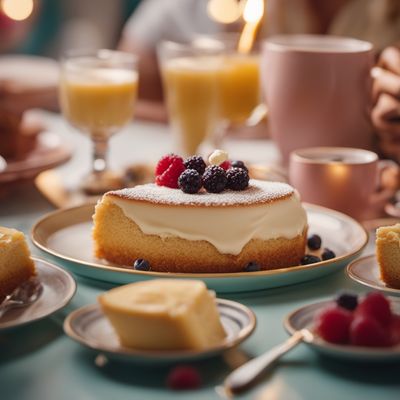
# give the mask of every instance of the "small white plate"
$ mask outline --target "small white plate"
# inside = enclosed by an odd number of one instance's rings
[[[0,319],[0,331],[21,326],[30,323],[48,316],[59,310],[68,304],[74,295],[76,290],[76,284],[73,278],[68,272],[57,266],[46,261],[36,258],[32,258],[35,264],[38,277],[43,287],[42,295],[33,303],[25,307],[12,309],[6,312]]]
[[[348,345],[340,345],[327,342],[314,334],[313,340],[305,343],[314,350],[322,354],[341,359],[345,361],[358,361],[379,362],[400,361],[400,345],[389,347],[367,347]],[[285,318],[284,327],[291,335],[295,332],[304,328],[308,329],[312,332],[314,316],[324,308],[334,302],[330,300],[311,304],[300,308],[292,312]],[[397,299],[391,299],[392,311],[400,315],[400,301]]]
[[[217,304],[221,320],[227,335],[225,339],[218,346],[199,351],[184,350],[180,351],[155,351],[139,350],[123,347],[120,343],[114,330],[98,304],[94,304],[83,307],[69,314],[64,323],[64,330],[67,335],[84,346],[100,352],[110,359],[114,359],[138,363],[167,363],[198,360],[217,355],[238,345],[252,334],[256,326],[256,318],[254,313],[247,307],[239,303],[227,300],[217,299]]]
[[[371,255],[360,258],[354,261],[348,265],[346,271],[349,277],[355,281],[361,284],[369,287],[383,292],[388,295],[395,296],[400,296],[400,289],[393,288],[387,285],[381,280],[379,266],[377,261],[375,255]]]

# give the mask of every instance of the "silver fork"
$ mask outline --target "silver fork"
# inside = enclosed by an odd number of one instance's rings
[[[43,287],[38,278],[34,277],[28,280],[19,286],[0,303],[0,318],[2,318],[6,312],[10,310],[10,309],[24,307],[33,303],[40,297],[43,291]]]

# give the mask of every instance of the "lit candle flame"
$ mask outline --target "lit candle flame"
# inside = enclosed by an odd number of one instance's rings
[[[256,33],[260,22],[264,14],[264,0],[247,0],[243,13],[243,18],[246,23],[241,34],[238,46],[238,51],[241,53],[248,53],[251,51],[255,38]]]
[[[34,0],[1,0],[0,8],[6,16],[13,20],[17,21],[21,21],[27,19],[32,14],[34,6]]]

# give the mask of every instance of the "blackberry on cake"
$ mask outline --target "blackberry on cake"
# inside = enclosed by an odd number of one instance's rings
[[[200,175],[196,170],[192,169],[185,169],[187,170],[183,171],[178,180],[178,185],[179,187],[183,192],[192,194],[197,193],[200,189],[202,185],[202,179]]]
[[[192,169],[196,170],[201,176],[203,174],[206,168],[206,164],[201,156],[195,155],[188,158],[184,161],[185,168],[188,169]]]
[[[248,186],[249,180],[249,176],[247,171],[243,169],[232,167],[234,168],[229,168],[226,174],[227,178],[227,187],[232,190],[239,191],[246,189]]]
[[[212,193],[219,193],[223,191],[226,187],[227,183],[227,178],[225,170],[219,166],[215,165],[212,165],[207,167],[203,175],[203,185],[207,192]]]

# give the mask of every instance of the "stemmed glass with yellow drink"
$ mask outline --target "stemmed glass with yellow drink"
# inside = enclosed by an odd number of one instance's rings
[[[138,86],[137,58],[132,54],[104,49],[90,52],[71,52],[62,59],[60,90],[60,102],[62,111],[67,120],[76,128],[91,138],[93,145],[92,170],[83,182],[82,186],[85,191],[92,194],[104,193],[105,191],[118,188],[123,184],[121,179],[107,168],[107,157],[108,145],[110,137],[119,131],[132,119],[137,96]]]
[[[162,42],[158,50],[166,100],[176,150],[184,156],[204,152],[204,148],[214,148],[218,143],[217,134],[221,120],[219,98],[219,87],[218,83],[221,66],[223,50],[220,46],[197,46],[168,42]]]
[[[258,50],[256,49],[248,53],[242,53],[238,51],[238,46],[240,35],[233,32],[229,32],[212,35],[199,35],[193,40],[193,44],[198,47],[211,46],[218,46],[223,49],[222,59],[219,77],[218,78],[220,100],[220,109],[221,117],[228,123],[234,125],[244,125],[255,109],[260,105],[261,99],[260,70],[259,69],[260,59]]]
[[[190,45],[167,42],[162,43],[159,50],[159,54],[164,86],[164,90],[177,151],[186,156],[198,153],[206,153],[220,144],[224,132],[229,125],[241,126],[245,124],[252,113],[260,103],[259,57],[257,53],[245,54],[238,53],[236,48],[239,35],[198,36]]]

